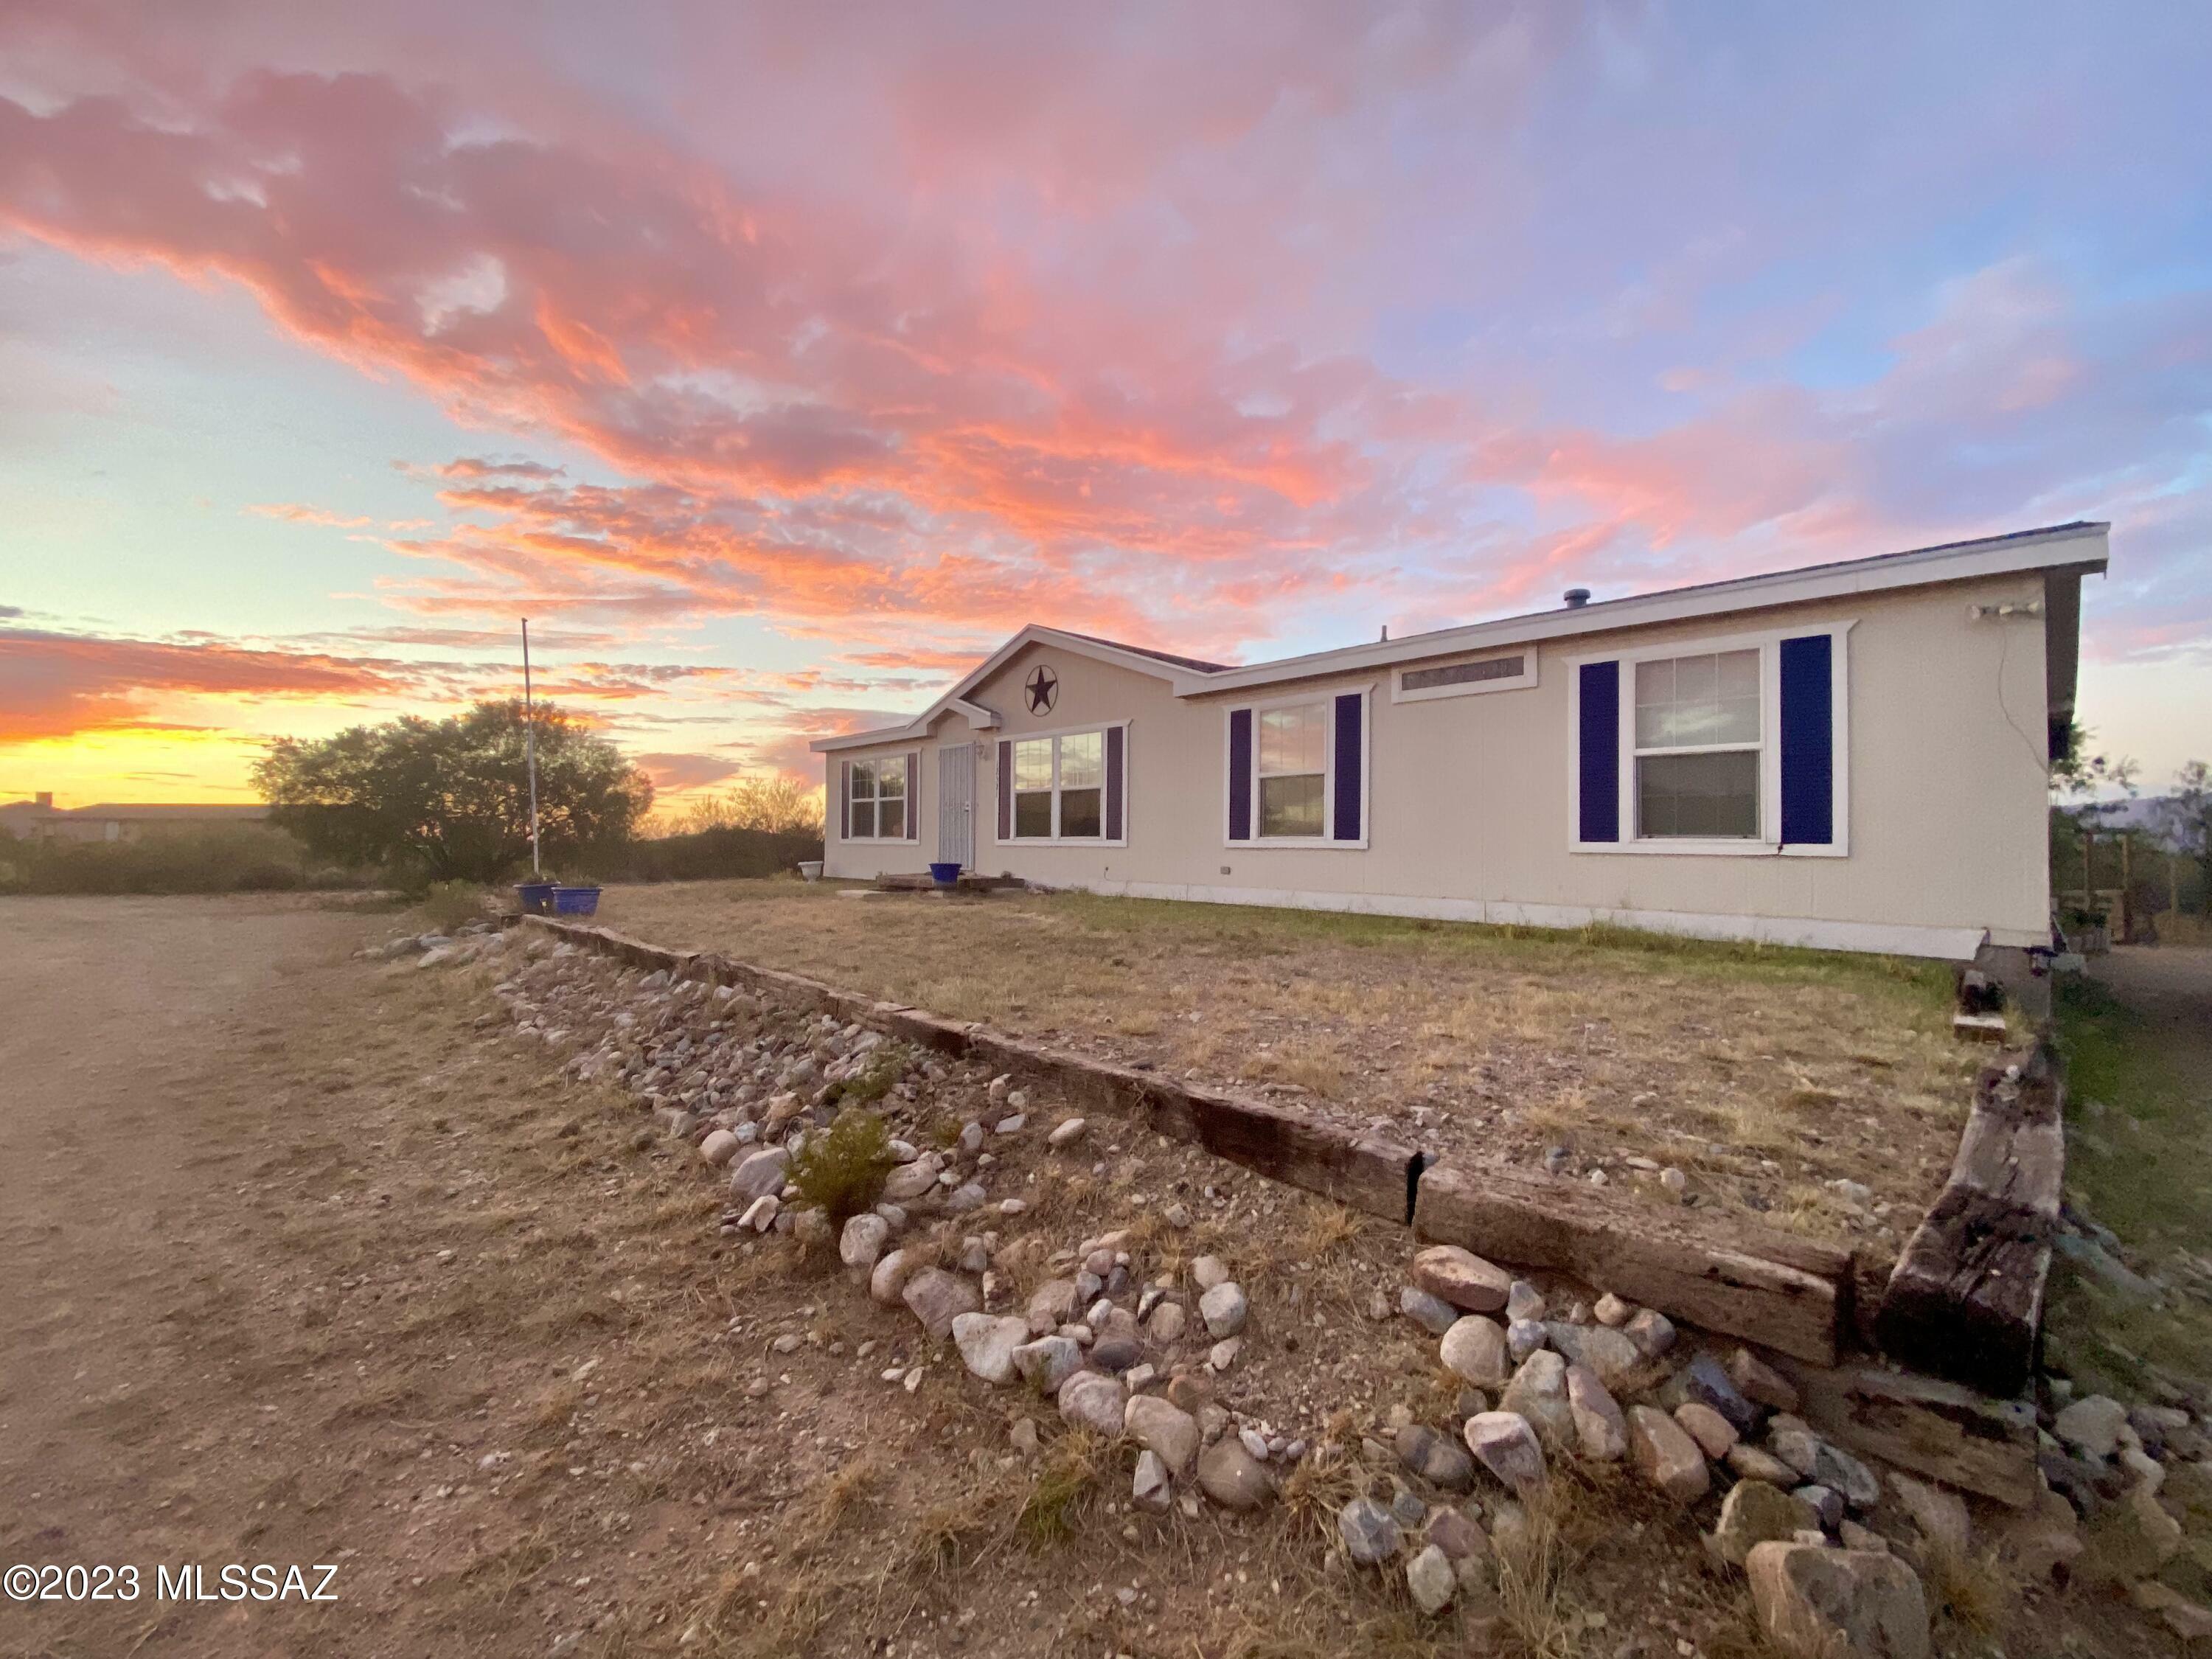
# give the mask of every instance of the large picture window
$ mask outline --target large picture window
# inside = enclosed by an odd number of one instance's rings
[[[1259,714],[1257,751],[1258,798],[1258,833],[1262,837],[1316,838],[1323,835],[1327,775],[1328,706],[1323,701],[1264,709]]]
[[[857,760],[850,763],[848,839],[904,839],[906,836],[906,763],[903,756],[880,760]]]
[[[1012,836],[1015,840],[1100,839],[1105,836],[1106,733],[1102,730],[1016,740],[1012,746]]]
[[[1761,725],[1760,652],[1753,648],[1638,661],[1634,665],[1634,745],[1636,831],[1638,837],[1758,838],[1759,831]]]

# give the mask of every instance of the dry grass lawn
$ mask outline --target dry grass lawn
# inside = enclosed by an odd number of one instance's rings
[[[1822,1237],[1895,1247],[1941,1187],[1963,1126],[1976,1053],[1949,1035],[1949,970],[1925,963],[1675,940],[1604,929],[1568,934],[1395,919],[1055,895],[950,900],[927,896],[841,896],[839,889],[780,879],[615,889],[601,903],[605,924],[665,945],[704,949],[1217,1084],[1268,1091],[1344,1121],[1456,1156],[1531,1164],[1564,1146],[1566,1170],[1662,1195],[1659,1170],[1684,1170],[1693,1200]],[[1855,1206],[1831,1184],[1863,1182],[1874,1199]]]

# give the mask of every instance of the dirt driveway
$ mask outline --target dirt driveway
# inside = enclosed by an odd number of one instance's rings
[[[783,1495],[783,1476],[748,1471],[735,1449],[690,1459],[684,1488],[672,1485],[674,1441],[739,1389],[681,1250],[711,1233],[712,1196],[672,1182],[679,1160],[629,1147],[635,1119],[579,1109],[544,1055],[477,1035],[449,985],[351,959],[394,921],[290,899],[11,900],[0,911],[0,1563],[137,1565],[136,1601],[0,1604],[0,1653],[16,1655],[611,1654],[698,1606],[733,1565],[713,1549],[715,1526]],[[156,1601],[155,1567],[197,1565],[216,1597],[223,1566],[336,1563],[332,1603]],[[683,1418],[653,1404],[671,1382],[690,1389]]]

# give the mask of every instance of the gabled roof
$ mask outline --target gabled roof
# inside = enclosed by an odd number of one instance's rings
[[[813,740],[810,746],[815,752],[866,746],[921,736],[940,714],[966,701],[966,694],[1029,644],[1040,643],[1142,672],[1179,686],[1183,678],[1231,672],[1226,666],[1036,624],[1029,624],[968,673],[915,719],[904,725]]]
[[[2034,571],[2103,572],[2107,563],[2108,522],[2075,521],[2057,526],[1635,595],[1240,666],[1210,664],[1033,624],[1023,629],[915,720],[905,726],[815,740],[817,752],[920,737],[936,717],[1028,643],[1042,642],[1171,680],[1176,696],[1186,697],[1373,669],[1427,658],[1792,605],[1844,597]]]

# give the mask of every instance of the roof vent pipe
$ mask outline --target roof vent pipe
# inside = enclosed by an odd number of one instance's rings
[[[1563,597],[1566,608],[1577,609],[1588,605],[1592,595],[1589,589],[1577,586],[1566,590]]]

